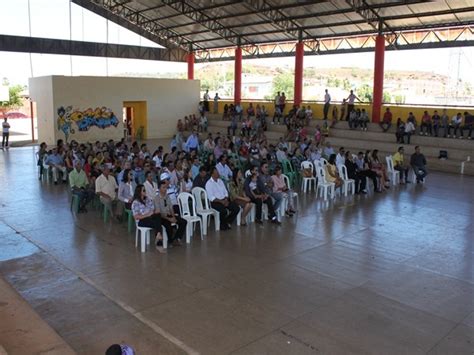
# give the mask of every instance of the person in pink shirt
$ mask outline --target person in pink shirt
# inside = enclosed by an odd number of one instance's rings
[[[288,201],[286,212],[286,215],[289,217],[293,216],[294,213],[296,213],[293,202],[293,191],[286,184],[282,172],[281,166],[277,165],[275,169],[275,173],[271,178],[273,182],[273,192],[278,193],[282,193],[284,200]]]
[[[431,136],[432,134],[432,119],[430,115],[429,115],[427,111],[424,111],[424,115],[422,117],[422,121],[420,127],[420,135],[427,135]]]

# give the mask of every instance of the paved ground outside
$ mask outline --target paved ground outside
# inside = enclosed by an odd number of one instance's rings
[[[231,231],[211,232],[202,242],[196,234],[190,245],[171,249],[166,256],[150,250],[143,254],[134,247],[134,234],[127,233],[126,224],[104,223],[98,211],[74,216],[70,211],[70,198],[65,185],[56,186],[37,180],[34,147],[24,147],[0,153],[0,273],[49,325],[78,353],[101,354],[111,343],[124,342],[136,348],[138,354],[409,354],[472,354],[474,341],[474,250],[473,245],[474,179],[457,175],[430,174],[425,185],[410,185],[393,188],[382,194],[341,198],[327,203],[315,198],[314,193],[300,195],[300,213],[291,219],[285,218],[282,226],[252,224],[246,227],[233,227]]]

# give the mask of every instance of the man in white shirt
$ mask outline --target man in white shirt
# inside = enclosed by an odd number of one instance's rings
[[[230,201],[228,192],[225,186],[223,181],[219,178],[219,174],[218,169],[214,167],[211,174],[211,178],[207,181],[205,190],[206,190],[208,197],[211,202],[211,207],[219,212],[220,216],[220,226],[221,230],[228,230],[238,214],[240,209],[236,203]]]
[[[324,120],[327,120],[328,118],[328,114],[330,106],[331,98],[330,94],[329,94],[327,89],[325,89],[324,104],[324,110],[323,108],[324,116]]]
[[[405,126],[405,132],[404,134],[407,138],[407,144],[410,144],[410,139],[412,134],[414,134],[416,129],[412,121],[407,121],[406,125]]]
[[[157,194],[158,187],[156,183],[156,182],[153,181],[153,175],[150,170],[145,173],[145,180],[144,185],[146,193],[147,198],[154,200]]]
[[[117,194],[118,186],[114,177],[110,175],[109,167],[105,166],[101,175],[96,179],[95,186],[95,191],[97,195],[99,195],[101,203],[108,209],[112,216],[121,222],[121,215],[117,210]]]
[[[7,116],[6,118],[5,116],[4,121],[2,124],[2,150],[3,150],[5,146],[8,150],[9,148],[9,133],[10,125],[7,121]]]
[[[209,90],[206,90],[205,94],[203,95],[204,105],[204,112],[209,112],[209,98],[210,100]]]
[[[229,182],[232,178],[233,173],[232,172],[230,168],[227,164],[227,157],[226,155],[222,155],[219,162],[216,166],[217,169],[219,173],[219,175],[224,181]]]
[[[217,114],[218,112],[218,101],[220,98],[217,92],[214,97],[214,114]]]
[[[453,116],[451,120],[451,122],[448,128],[448,139],[451,135],[451,129],[454,129],[453,136],[454,139],[455,137],[456,139],[458,130],[462,131],[461,130],[462,119],[462,115],[460,112],[456,114],[458,115]]]
[[[336,166],[338,167],[342,165],[345,165],[345,152],[343,147],[340,147],[339,152],[336,157]]]
[[[331,145],[329,141],[328,143],[327,141],[326,146],[323,150],[323,156],[327,159],[333,154],[335,154],[334,150]]]
[[[348,122],[350,113],[354,110],[354,104],[356,99],[360,102],[361,100],[354,94],[353,90],[350,90],[350,93],[348,97],[347,98],[347,110],[346,119]]]

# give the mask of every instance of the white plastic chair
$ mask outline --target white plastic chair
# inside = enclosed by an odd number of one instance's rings
[[[194,228],[195,223],[199,223],[200,227],[201,235],[201,241],[203,238],[203,225],[201,219],[197,214],[196,209],[196,203],[194,198],[192,194],[185,192],[181,192],[178,196],[178,201],[180,216],[187,221],[186,232],[186,243],[190,243],[191,238]],[[189,201],[191,201],[191,205],[190,207]]]
[[[152,228],[138,226],[138,221],[136,221],[135,245],[135,247],[138,247],[138,240],[140,237],[140,241],[141,251],[142,253],[146,251],[146,247],[150,242],[150,236],[152,229]]]
[[[320,160],[322,162],[323,166],[328,165],[329,164],[327,160],[325,158],[321,157]]]
[[[316,186],[316,180],[315,176],[307,177],[302,176],[302,181],[301,190],[305,193],[310,191],[311,190],[311,186],[313,186],[313,181],[314,183],[314,190]],[[305,161],[304,160],[301,164],[301,169],[310,169],[313,176],[314,172],[314,166],[311,162]]]
[[[299,197],[298,193],[294,192],[293,191],[292,196],[289,196],[289,198],[296,199],[296,203],[293,204],[294,208],[295,206],[296,211],[298,211],[299,201]],[[288,176],[284,174],[282,174],[284,181],[288,188],[290,185],[290,181]],[[285,205],[285,211],[287,208],[286,207]],[[316,181],[315,184],[316,186]]]
[[[339,175],[342,180],[343,180],[343,184],[342,189],[344,193],[344,197],[348,195],[348,189],[351,188],[351,194],[355,194],[355,180],[353,179],[349,179],[348,176],[347,169],[345,165],[339,165],[338,168]]]
[[[317,187],[317,193],[319,190],[321,198],[322,197],[324,197],[325,202],[327,199],[328,191],[330,194],[331,198],[335,198],[335,183],[329,182],[326,180],[324,168],[319,167],[316,170],[318,182]]]
[[[256,207],[254,203],[252,206],[252,208],[246,218],[246,223],[249,224],[254,222],[255,220],[256,211]],[[241,224],[241,217],[243,210],[241,206],[239,206],[239,212],[236,218],[237,226],[240,226]]]
[[[214,219],[216,231],[220,231],[220,220],[218,211],[210,207],[206,190],[200,187],[194,187],[192,190],[192,194],[196,202],[196,208],[197,214],[201,217],[202,221],[202,230],[204,235],[207,235],[207,228],[210,221],[211,215]]]
[[[138,244],[138,239],[140,239],[141,251],[141,252],[145,252],[146,250],[146,245],[150,245],[150,236],[152,229],[153,228],[146,227],[142,227],[138,226],[138,221],[135,221],[136,223],[135,245],[137,248]],[[165,249],[167,249],[168,245],[168,236],[165,227],[162,227],[163,247]]]
[[[391,178],[392,185],[396,185],[400,183],[400,172],[394,169],[394,166],[393,159],[392,155],[388,155],[387,157],[386,155],[387,171],[389,175],[390,173],[390,180]]]
[[[324,166],[324,164],[322,160],[319,160],[315,159],[313,163],[315,168],[316,169],[320,167],[323,168]]]

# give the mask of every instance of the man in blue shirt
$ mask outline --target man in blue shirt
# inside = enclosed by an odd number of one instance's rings
[[[53,175],[54,184],[57,185],[58,177],[58,172],[60,171],[62,173],[63,183],[66,183],[67,179],[67,170],[65,166],[63,157],[58,153],[57,148],[54,148],[52,154],[48,155],[48,156],[45,161],[45,165],[49,168],[51,168]]]
[[[189,136],[185,144],[185,149],[187,152],[191,152],[193,150],[197,151],[199,146],[199,140],[195,131],[193,130],[192,134]]]

